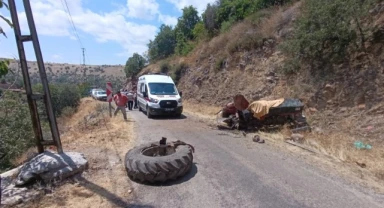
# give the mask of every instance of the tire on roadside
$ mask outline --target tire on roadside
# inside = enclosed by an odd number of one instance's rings
[[[128,176],[131,180],[143,183],[149,183],[164,182],[168,180],[174,180],[188,173],[191,169],[193,162],[193,157],[192,150],[189,146],[185,145],[180,145],[176,148],[174,153],[169,155],[163,156],[153,157],[144,155],[142,152],[147,149],[150,148],[152,143],[141,145],[130,150],[129,150],[125,156],[125,166]]]

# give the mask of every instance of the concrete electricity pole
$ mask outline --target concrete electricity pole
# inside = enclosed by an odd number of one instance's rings
[[[83,60],[83,65],[85,65],[85,48],[82,48]]]

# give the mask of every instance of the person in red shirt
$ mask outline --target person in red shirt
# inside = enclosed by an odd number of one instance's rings
[[[123,94],[119,91],[117,91],[113,98],[117,107],[116,108],[115,113],[114,111],[114,115],[115,117],[120,109],[122,113],[125,121],[126,119],[127,121],[126,108],[126,107],[128,100],[127,96]]]

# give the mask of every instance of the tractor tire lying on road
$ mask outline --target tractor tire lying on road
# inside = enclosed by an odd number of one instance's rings
[[[189,172],[192,166],[193,159],[192,148],[187,145],[179,145],[175,147],[167,147],[168,154],[164,156],[158,156],[159,146],[152,145],[155,143],[150,143],[148,144],[144,144],[129,150],[125,157],[125,167],[128,175],[131,180],[136,181],[143,183],[147,182],[152,183],[159,182],[163,182],[169,180],[174,180],[184,175]]]

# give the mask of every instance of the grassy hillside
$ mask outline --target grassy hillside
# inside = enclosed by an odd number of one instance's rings
[[[322,0],[317,2],[313,0],[301,0],[282,6],[261,10],[232,25],[227,31],[207,40],[199,41],[193,51],[186,56],[173,56],[150,65],[141,71],[168,71],[176,80],[186,102],[202,107],[207,106],[220,106],[231,101],[232,97],[239,92],[250,100],[273,99],[284,97],[300,98],[305,104],[307,117],[314,131],[306,136],[306,144],[338,160],[351,164],[362,163],[367,164],[368,175],[384,183],[384,156],[381,152],[384,148],[384,55],[384,4],[379,1],[370,1],[374,4],[354,6],[354,0],[343,1],[339,0],[334,1]],[[359,140],[371,144],[375,147],[369,151],[357,151],[352,144]]]
[[[45,67],[47,75],[48,80],[52,82],[59,82],[66,83],[68,82],[76,84],[87,82],[97,86],[104,87],[106,81],[110,81],[116,85],[122,86],[125,81],[125,77],[124,66],[120,65],[82,65],[62,63],[45,63]],[[21,69],[18,62],[14,60],[10,61],[9,69],[13,72],[11,72],[6,76],[2,79],[3,82],[14,83],[20,87],[22,84],[22,80]],[[29,61],[28,64],[29,73],[33,84],[38,83],[40,80],[38,72],[38,66],[36,62]]]

